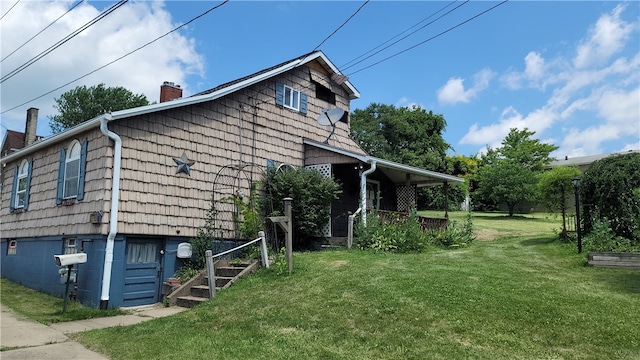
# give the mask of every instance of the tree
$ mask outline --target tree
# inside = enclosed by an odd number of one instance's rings
[[[535,188],[537,181],[535,174],[531,169],[524,168],[519,164],[514,161],[508,160],[501,160],[489,166],[481,168],[479,172],[479,186],[474,195],[491,201],[500,204],[506,204],[509,216],[513,216],[515,212],[515,206],[527,200],[531,200],[535,195]]]
[[[496,149],[488,148],[487,153],[481,157],[481,166],[478,171],[478,188],[474,193],[474,200],[482,203],[493,202],[506,205],[510,216],[514,214],[515,208],[519,203],[534,200],[537,194],[536,189],[537,177],[546,165],[551,162],[550,153],[558,148],[554,145],[541,143],[538,139],[530,139],[535,133],[527,129],[519,130],[513,127],[502,142],[502,146]]]
[[[585,172],[580,185],[580,193],[584,209],[582,219],[586,233],[590,232],[597,221],[607,221],[616,235],[630,240],[640,246],[640,152],[622,155],[608,157],[594,162]]]
[[[580,176],[581,172],[575,167],[561,166],[557,166],[548,171],[543,172],[539,177],[538,186],[538,198],[542,204],[552,211],[561,211],[563,222],[563,233],[566,233],[566,203],[568,195],[572,194],[574,190],[572,183],[572,179],[576,176]]]
[[[446,151],[452,147],[444,141],[442,134],[446,126],[446,122],[443,116],[426,111],[420,107],[414,106],[410,108],[372,103],[365,110],[356,109],[351,115],[351,136],[370,155],[413,166],[434,171],[444,172],[448,169],[445,159]]]
[[[53,133],[58,133],[79,124],[89,120],[97,116],[108,112],[148,105],[149,102],[144,94],[135,94],[123,87],[107,87],[103,84],[87,88],[86,86],[79,86],[62,94],[60,97],[55,99],[56,105],[53,106],[61,113],[59,115],[49,116],[51,129]]]

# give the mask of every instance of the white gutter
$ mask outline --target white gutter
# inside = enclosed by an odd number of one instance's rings
[[[366,184],[367,176],[375,171],[377,166],[377,162],[375,160],[371,160],[371,166],[368,170],[364,171],[361,175],[360,183],[361,189],[361,204],[360,208],[362,209],[362,222],[366,227],[366,216],[367,212],[366,207]]]
[[[100,303],[100,309],[107,310],[108,306],[111,278],[113,258],[114,241],[117,234],[118,215],[119,205],[119,191],[121,164],[122,142],[120,137],[115,133],[110,131],[107,126],[107,122],[112,119],[111,114],[104,114],[100,121],[100,128],[102,133],[114,141],[113,170],[109,227],[109,231],[105,251],[105,255],[102,284]]]

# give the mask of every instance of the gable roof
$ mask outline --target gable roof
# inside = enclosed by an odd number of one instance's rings
[[[24,148],[24,143],[25,133],[11,130],[7,130],[4,138],[2,144],[2,148],[0,154],[2,156],[6,155],[12,152]]]
[[[616,152],[618,153],[602,154],[585,156],[571,157],[566,157],[563,159],[550,162],[548,166],[550,168],[558,166],[581,166],[590,165],[596,161],[612,156],[623,155],[631,153],[635,153],[640,152],[640,150],[628,150],[630,151]]]
[[[60,133],[52,135],[21,150],[0,158],[0,164],[6,163],[33,152],[47,147],[60,141],[71,138],[90,129],[99,127],[102,120],[112,121],[176,108],[214,100],[288,71],[313,61],[317,61],[332,74],[342,75],[336,66],[326,57],[322,51],[316,51],[298,57],[239,79],[221,85],[195,95],[170,101],[103,114]],[[340,86],[348,92],[350,99],[354,99],[360,96],[359,92],[347,79]]]
[[[376,163],[377,168],[381,171],[395,183],[400,184],[406,182],[406,174],[411,174],[410,182],[419,186],[425,186],[440,185],[444,182],[451,183],[460,182],[464,182],[464,179],[455,176],[422,169],[383,159],[367,155],[360,154],[308,139],[303,139],[303,144],[342,155],[347,156],[364,163]]]

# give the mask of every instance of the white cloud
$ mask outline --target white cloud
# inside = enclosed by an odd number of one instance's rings
[[[444,86],[437,90],[438,101],[443,104],[467,103],[488,87],[491,80],[494,76],[494,72],[487,68],[486,68],[473,75],[473,86],[465,91],[464,84],[464,79],[458,77],[456,78],[450,78]]]
[[[416,102],[410,101],[407,97],[403,97],[395,103],[395,107],[399,108],[400,107],[406,107],[410,109],[414,108],[425,108],[424,106]]]
[[[589,37],[581,42],[577,49],[575,57],[573,61],[576,68],[583,68],[595,65],[601,64],[623,48],[626,41],[636,25],[623,21],[620,16],[626,6],[621,4],[616,7],[610,14],[605,14],[601,16],[593,27],[589,31]]]
[[[621,17],[625,6],[618,6],[608,14],[603,14],[590,31],[588,35],[576,48],[577,56],[573,59],[559,56],[551,61],[545,61],[538,52],[530,51],[524,59],[524,71],[510,71],[501,77],[502,83],[509,90],[521,90],[524,86],[546,93],[546,87],[550,88],[546,103],[522,116],[515,106],[507,106],[495,123],[485,126],[473,125],[460,141],[461,144],[491,145],[496,147],[512,127],[528,128],[540,136],[546,131],[553,131],[545,136],[557,142],[563,155],[575,156],[601,153],[603,143],[610,141],[632,141],[630,147],[636,146],[633,137],[640,138],[640,56],[637,45],[630,42],[632,30],[637,30],[637,25],[625,22]],[[634,50],[630,56],[615,55],[628,47]],[[566,130],[559,129],[558,122],[565,123]]]
[[[187,38],[175,32],[121,60],[80,80],[37,100],[29,101],[106,64],[165,34],[177,26],[161,2],[129,2],[20,73],[2,83],[1,106],[3,127],[23,132],[27,107],[40,108],[38,134],[49,134],[48,116],[55,115],[54,99],[64,92],[80,85],[92,86],[102,83],[108,86],[122,86],[137,94],[145,94],[149,101],[158,101],[160,84],[166,80],[182,85],[187,96],[189,90],[185,79],[190,74],[203,74],[204,60],[196,51],[194,39]],[[2,36],[1,53],[6,56],[69,9],[74,1],[28,1],[18,3],[0,24]],[[93,3],[83,3],[63,17],[31,42],[1,63],[3,76],[35,56],[97,16],[102,10],[104,3]],[[11,111],[7,110],[25,102],[27,103]]]

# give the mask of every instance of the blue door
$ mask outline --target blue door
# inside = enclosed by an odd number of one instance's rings
[[[123,300],[123,307],[153,304],[159,302],[160,284],[160,279],[162,272],[161,256],[160,252],[164,241],[157,239],[127,239],[126,253],[125,278]]]

